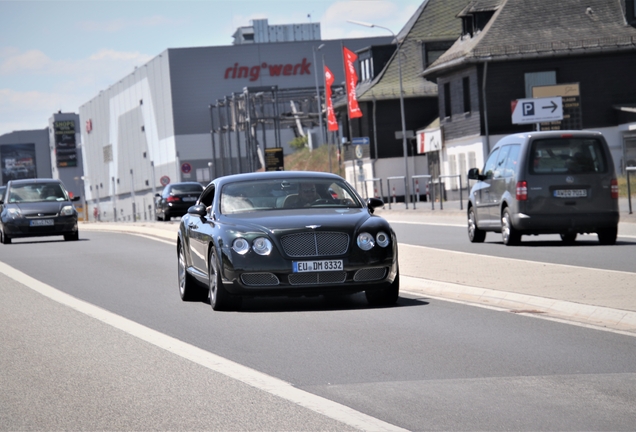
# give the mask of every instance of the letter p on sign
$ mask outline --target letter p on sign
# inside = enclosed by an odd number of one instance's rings
[[[522,106],[523,116],[534,116],[535,114],[534,102],[523,102]]]

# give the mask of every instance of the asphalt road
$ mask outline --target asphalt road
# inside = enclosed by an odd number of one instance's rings
[[[109,318],[99,319],[99,310],[89,318],[82,307],[68,308],[0,274],[0,358],[2,365],[0,376],[0,429],[112,429],[305,430],[384,429],[392,425],[411,430],[632,430],[636,420],[636,341],[635,337],[403,293],[396,308],[369,308],[360,294],[331,304],[320,297],[305,299],[249,299],[241,313],[214,313],[207,303],[179,301],[176,283],[176,254],[173,244],[125,234],[84,232],[79,242],[24,240],[0,247],[0,261],[62,292],[103,309]],[[252,380],[220,366],[225,360],[265,375]],[[208,364],[185,351],[199,349],[197,356],[216,355]],[[437,235],[409,230],[409,240]],[[585,256],[600,247],[575,246]],[[116,325],[114,315],[131,321]],[[166,343],[158,342],[163,335],[173,338]],[[266,377],[280,380],[268,386]],[[564,249],[547,245],[547,251]],[[612,260],[605,253],[599,260]],[[132,331],[140,323],[144,330]]]

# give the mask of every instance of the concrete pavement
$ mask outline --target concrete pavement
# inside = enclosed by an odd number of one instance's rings
[[[401,290],[419,295],[472,303],[522,314],[568,320],[636,335],[636,273],[603,270],[461,253],[411,245],[402,239],[399,246],[400,252]],[[375,212],[393,223],[405,222],[414,223],[448,224],[462,226],[466,224],[465,208],[461,210],[459,202],[446,202],[442,211],[437,202],[433,211],[430,203],[419,203],[413,208],[406,209],[403,203],[392,204],[390,208],[379,209]],[[146,235],[174,242],[179,224],[178,220],[167,222],[82,223],[80,230],[113,231]],[[626,199],[621,204],[621,221],[619,225],[619,236],[636,237],[636,215],[628,213]],[[494,266],[507,269],[494,275],[491,270]]]

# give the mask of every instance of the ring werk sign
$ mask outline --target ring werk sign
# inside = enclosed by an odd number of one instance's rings
[[[240,66],[239,63],[235,63],[232,67],[228,67],[225,71],[224,79],[236,79],[249,78],[250,81],[255,81],[259,79],[262,70],[269,72],[269,77],[301,75],[311,75],[310,67],[311,63],[305,58],[303,58],[301,63],[291,64],[269,64],[265,62],[255,66]]]

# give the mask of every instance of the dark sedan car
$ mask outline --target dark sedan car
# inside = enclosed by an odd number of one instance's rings
[[[13,238],[33,237],[63,235],[65,240],[78,240],[78,214],[71,201],[77,201],[80,197],[75,197],[71,199],[63,184],[57,179],[27,179],[9,181],[4,196],[0,198],[0,236],[3,244],[10,244]]]
[[[285,296],[356,293],[364,291],[371,305],[389,305],[396,302],[399,294],[398,250],[395,234],[387,221],[372,212],[384,203],[374,198],[364,201],[346,181],[337,175],[314,172],[263,172],[219,177],[208,185],[196,203],[181,220],[177,241],[179,288],[182,300],[201,299],[206,293],[214,310],[235,310],[240,308],[243,296]]]
[[[155,201],[156,219],[160,221],[168,221],[173,217],[183,216],[187,211],[196,201],[203,190],[203,186],[199,183],[195,182],[182,182],[170,184],[165,186],[161,194],[156,194]]]

